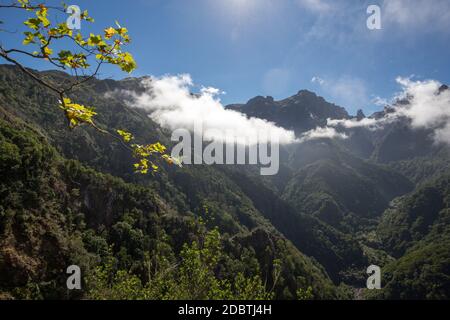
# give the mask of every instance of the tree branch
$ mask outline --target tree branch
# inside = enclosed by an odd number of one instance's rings
[[[63,92],[51,84],[43,80],[39,77],[23,66],[21,63],[14,59],[8,56],[8,55],[2,47],[0,50],[0,57],[1,57],[19,67],[20,70],[35,80],[39,83],[53,91],[58,94],[62,94]]]

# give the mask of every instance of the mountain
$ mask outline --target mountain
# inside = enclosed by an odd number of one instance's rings
[[[450,292],[450,230],[449,226],[450,218],[450,174],[445,174],[425,184],[409,195],[399,198],[384,214],[377,230],[377,234],[387,252],[398,259],[388,264],[384,270],[385,288],[382,293],[376,295],[377,298],[400,299],[448,299]]]
[[[421,186],[412,193],[397,199],[384,213],[377,230],[387,252],[396,257],[401,257],[407,251],[416,244],[424,240],[432,234],[436,234],[436,226],[444,227],[448,219],[448,211],[450,204],[449,199],[450,191],[450,176],[445,174]],[[446,228],[442,228],[438,233],[442,231],[447,232]]]
[[[313,161],[308,162],[298,170],[287,183],[283,193],[283,198],[297,207],[302,207],[305,212],[316,216],[325,222],[339,229],[350,231],[359,229],[368,223],[362,220],[374,219],[380,216],[391,200],[412,190],[414,185],[402,175],[388,168],[358,158],[346,152],[329,141],[324,141],[321,146],[329,151],[327,156],[323,154]],[[302,148],[299,154],[304,154],[306,149]]]
[[[449,162],[448,148],[431,146],[424,152],[419,148],[424,142],[415,136],[416,131],[407,131],[402,135],[393,127],[375,134],[363,128],[348,130],[349,140],[320,139],[281,147],[280,174],[262,177],[255,166],[196,165],[180,168],[160,163],[158,173],[144,176],[133,173],[131,153],[117,140],[86,127],[69,130],[57,105],[57,97],[12,66],[2,65],[0,69],[0,289],[0,298],[102,298],[115,288],[126,288],[126,283],[135,282],[144,287],[160,275],[158,266],[178,266],[198,257],[198,282],[210,288],[219,281],[228,281],[237,298],[237,273],[245,276],[244,282],[257,289],[260,282],[277,299],[294,299],[310,288],[314,299],[350,298],[352,294],[349,285],[355,289],[365,287],[367,265],[376,264],[385,269],[390,289],[383,291],[381,298],[402,297],[402,285],[391,274],[424,253],[429,237],[428,228],[448,229],[448,221],[436,219],[437,211],[445,208],[434,204],[447,201],[441,192],[438,196],[421,187],[448,172]],[[144,90],[138,77],[121,80],[92,80],[74,93],[71,98],[82,104],[96,106],[98,128],[126,129],[134,133],[137,144],[159,141],[171,148],[170,134],[141,111],[128,107],[120,96],[107,94],[115,90]],[[345,110],[308,91],[302,90],[295,96],[279,101],[269,97],[257,97],[244,104],[231,105],[227,108],[274,122],[299,134],[326,124],[327,119],[352,119]],[[447,287],[439,282],[447,274],[444,263],[442,251],[449,246],[443,242],[435,259],[421,260],[427,275],[421,286],[441,285],[440,297],[444,297]],[[205,298],[205,294],[192,296],[183,285],[182,267],[170,274],[170,288],[154,284],[162,290],[151,295],[156,298]],[[86,290],[69,297],[65,289],[65,267],[78,263],[87,273]],[[212,269],[201,258],[208,248],[202,246],[216,230],[220,235],[217,263]],[[410,209],[404,206],[393,214],[394,206],[412,196],[429,198],[423,204],[421,213],[409,219]],[[98,277],[98,267],[132,278],[124,282],[103,284]],[[416,151],[407,152],[398,147],[399,156],[388,157],[390,148],[395,150],[395,143],[416,143]],[[50,71],[40,74],[61,83],[71,78],[65,73]],[[92,277],[101,284],[92,296]],[[424,243],[418,256],[410,252],[420,243]],[[429,209],[433,218],[423,215]],[[360,111],[356,117],[365,118]]]
[[[226,108],[244,113],[249,117],[254,117],[268,120],[275,123],[280,126],[290,130],[294,130],[297,134],[306,131],[325,125],[328,118],[335,119],[348,119],[349,116],[345,109],[337,106],[326,101],[312,92],[305,90],[301,90],[295,95],[283,100],[276,101],[271,97],[265,97],[259,96],[251,99],[245,104],[237,104],[225,106]]]
[[[340,128],[349,138],[338,142],[343,147],[349,152],[358,157],[366,159],[371,159],[378,163],[393,165],[401,161],[405,161],[427,157],[434,158],[436,154],[448,153],[449,147],[444,145],[436,145],[432,138],[432,130],[412,128],[410,120],[400,117],[395,121],[384,124],[382,130],[372,130],[363,127],[347,128]],[[287,129],[295,131],[298,136],[307,131],[320,127],[325,127],[328,119],[352,119],[361,120],[368,117],[359,109],[355,117],[351,117],[343,108],[328,102],[321,97],[307,90],[301,90],[295,95],[283,100],[276,101],[271,97],[258,96],[249,100],[246,104],[234,104],[226,106],[226,108],[241,112],[250,117],[255,117],[267,120]],[[408,98],[404,98],[390,106],[386,106],[383,111],[376,112],[367,118],[380,119],[393,112],[397,107],[409,104]],[[448,91],[448,86],[442,85],[438,92]]]
[[[448,297],[448,259],[449,245],[445,235],[449,229],[448,222],[444,219],[435,220],[448,205],[444,202],[448,181],[445,177],[450,171],[450,148],[445,145],[437,145],[433,142],[431,129],[412,129],[410,121],[401,118],[375,131],[363,127],[344,129],[349,139],[331,141],[327,139],[306,142],[291,148],[284,162],[289,168],[289,174],[284,177],[285,184],[277,184],[277,189],[284,200],[304,214],[318,219],[328,226],[339,231],[359,243],[366,260],[386,265],[385,276],[388,280],[383,294],[366,296],[388,299],[419,299]],[[322,108],[324,100],[316,95],[302,92],[288,99],[292,104],[283,106],[296,111],[303,120],[299,121],[292,114],[293,123],[283,117],[282,103],[269,98],[256,97],[245,104],[228,106],[248,115],[272,121],[299,134],[318,126],[325,126],[327,118],[336,119],[350,119],[348,115],[333,112],[339,110],[332,104],[327,104],[328,113],[324,114]],[[410,103],[405,99],[374,114],[369,118],[379,119],[394,111],[396,106]],[[436,239],[438,232],[426,233],[432,228],[443,233],[439,245],[428,239]],[[357,120],[367,118],[362,111],[358,111]],[[346,283],[351,283],[355,277],[354,273]],[[415,280],[418,271],[423,279]],[[441,86],[440,91],[448,90],[448,86]],[[345,278],[345,271],[341,271],[341,279]],[[430,282],[436,285],[429,289]],[[302,99],[306,95],[309,99]]]
[[[3,296],[23,298],[66,298],[64,267],[75,263],[91,271],[112,252],[118,266],[146,279],[145,256],[162,247],[166,247],[164,255],[170,261],[178,258],[184,245],[201,237],[202,222],[207,230],[218,229],[222,235],[223,255],[215,275],[221,279],[234,279],[236,272],[252,275],[259,274],[268,287],[272,286],[276,298],[295,298],[297,290],[311,287],[316,298],[334,298],[338,293],[321,265],[301,252],[263,216],[241,189],[217,168],[207,166],[176,168],[161,165],[161,170],[153,176],[138,176],[132,172],[132,160],[128,150],[124,149],[121,144],[89,128],[72,131],[66,128],[55,97],[12,67],[2,65],[0,96],[1,125],[2,177],[0,211],[2,215],[0,241],[2,245],[0,264],[1,275],[0,286]],[[95,105],[99,114],[98,125],[113,128],[127,128],[135,134],[137,141],[167,141],[161,129],[147,117],[131,110],[113,98],[106,98],[104,93],[118,87],[125,88],[134,80],[119,81],[97,81],[75,93],[78,101],[90,105]],[[68,75],[57,73],[45,73],[62,81]],[[280,274],[274,284],[273,275],[278,265],[273,261],[279,261]],[[256,262],[248,265],[245,256]]]

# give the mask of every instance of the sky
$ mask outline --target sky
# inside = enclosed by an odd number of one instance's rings
[[[158,77],[169,75],[189,74],[198,89],[204,86],[220,89],[222,103],[244,103],[256,95],[272,96],[276,99],[287,98],[302,89],[314,91],[329,101],[344,107],[353,115],[360,107],[368,114],[378,110],[401,89],[396,81],[397,77],[419,80],[433,79],[441,83],[450,84],[450,0],[372,0],[368,1],[322,0],[137,0],[133,1],[103,0],[72,0],[65,3],[78,5],[83,10],[87,9],[96,22],[92,26],[83,21],[81,32],[100,32],[117,20],[128,29],[133,41],[128,49],[135,57],[139,67],[131,76],[152,75]],[[4,21],[3,27],[13,32],[0,33],[0,41],[4,47],[21,46],[24,15],[16,11],[5,14],[4,8],[0,20]],[[369,30],[366,25],[368,5],[378,5],[381,9],[381,30]],[[108,67],[102,70],[101,77],[120,79],[129,75]],[[24,60],[28,66],[38,69],[49,69],[30,60]],[[45,1],[49,4],[57,4],[57,1]]]

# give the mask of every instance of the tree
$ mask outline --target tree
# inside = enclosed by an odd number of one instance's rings
[[[214,273],[218,266],[222,250],[219,230],[215,229],[202,235],[204,241],[195,241],[190,244],[184,244],[178,263],[171,263],[161,257],[154,257],[161,261],[161,267],[152,272],[149,257],[146,258],[149,269],[148,281],[145,285],[137,276],[126,270],[117,270],[115,260],[112,256],[108,257],[102,265],[97,267],[89,277],[87,283],[88,287],[87,298],[92,299],[108,299],[119,300],[142,299],[157,300],[161,299],[180,300],[209,300],[213,299],[222,300],[232,299],[237,300],[260,300],[273,299],[274,295],[267,291],[259,275],[245,277],[243,273],[239,272],[234,279],[221,279]]]
[[[68,7],[64,4],[60,7],[49,6],[44,3],[35,3],[31,0],[17,0],[7,4],[0,4],[0,9],[21,10],[25,13],[30,13],[34,15],[23,22],[27,29],[23,33],[24,37],[22,41],[24,48],[8,48],[0,43],[0,57],[16,66],[28,76],[58,96],[59,100],[59,108],[63,111],[70,129],[74,129],[83,125],[91,126],[99,132],[120,140],[125,147],[129,149],[137,160],[135,171],[144,174],[159,168],[151,159],[154,155],[161,155],[163,160],[173,164],[174,159],[165,154],[166,148],[158,142],[153,144],[143,145],[129,144],[133,137],[130,133],[124,130],[112,131],[98,127],[94,120],[96,113],[93,107],[83,105],[72,101],[69,96],[75,89],[80,88],[98,75],[102,65],[108,64],[117,66],[123,71],[129,73],[136,69],[137,65],[132,55],[123,49],[131,40],[128,34],[128,30],[116,21],[114,27],[105,28],[103,34],[95,34],[83,35],[80,30],[73,29],[67,22],[55,23],[49,19],[49,12],[65,15],[67,11],[76,14],[72,6]],[[33,58],[43,63],[47,63],[59,70],[69,72],[73,77],[66,82],[56,83],[35,73],[19,61],[24,57]],[[87,10],[79,13],[78,18],[82,21],[94,23]],[[65,48],[58,51],[54,49],[61,46]]]

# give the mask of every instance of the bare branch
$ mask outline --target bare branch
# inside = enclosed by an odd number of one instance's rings
[[[64,93],[53,85],[45,81],[33,73],[28,69],[24,67],[21,63],[14,59],[8,56],[8,55],[4,50],[3,48],[0,48],[0,57],[1,57],[19,67],[19,69],[39,83],[53,91],[58,94]]]
[[[56,10],[66,13],[63,7],[48,6],[43,3],[40,4],[36,5],[26,5],[24,6],[16,4],[2,5],[0,3],[0,9],[13,9],[32,10],[36,10],[41,9],[42,6],[44,6],[49,9]]]
[[[38,59],[46,59],[52,64],[57,67],[65,70],[67,68],[63,65],[59,64],[55,62],[55,60],[49,57],[47,57],[43,55],[36,55],[32,53],[23,50],[17,49],[8,49],[10,50],[5,50],[3,51],[7,54],[12,53],[19,53]]]

